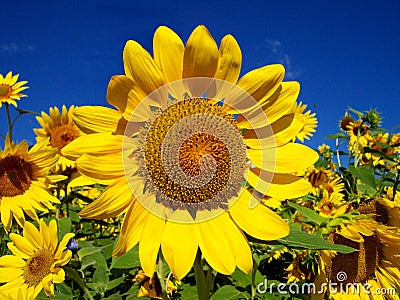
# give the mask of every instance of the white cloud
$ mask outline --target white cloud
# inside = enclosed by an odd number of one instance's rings
[[[13,53],[20,52],[33,51],[37,48],[33,45],[24,45],[26,46],[17,45],[16,43],[12,42],[13,43],[5,44],[0,44],[0,52]]]
[[[276,40],[266,39],[265,42],[266,42],[266,46],[273,54],[274,59],[276,59],[278,63],[279,63],[285,66],[286,72],[286,76],[285,74],[286,79],[294,79],[299,76],[301,72],[295,69],[292,63],[290,56],[282,50],[282,44],[280,41]]]

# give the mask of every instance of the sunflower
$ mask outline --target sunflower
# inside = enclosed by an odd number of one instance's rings
[[[212,268],[223,274],[231,274],[237,267],[248,274],[252,269],[252,255],[245,233],[261,240],[272,240],[288,235],[289,229],[284,220],[261,203],[263,195],[279,198],[303,196],[312,188],[306,180],[291,174],[305,168],[317,160],[319,154],[305,146],[290,142],[302,130],[303,122],[298,122],[291,110],[299,93],[299,84],[295,82],[283,82],[284,68],[279,65],[266,66],[248,73],[238,80],[241,66],[241,51],[235,39],[230,34],[224,37],[219,48],[205,26],[199,26],[192,32],[185,46],[177,34],[163,25],[157,29],[154,36],[154,58],[135,41],[127,41],[123,54],[126,75],[113,76],[108,87],[107,101],[117,107],[118,111],[110,109],[112,118],[105,120],[104,109],[83,107],[74,115],[78,125],[86,132],[98,132],[76,139],[62,149],[63,155],[77,162],[78,169],[85,175],[109,186],[100,197],[81,211],[80,216],[87,218],[103,219],[125,213],[121,233],[113,253],[117,256],[125,253],[138,243],[142,270],[150,277],[154,274],[159,249],[176,278],[181,279],[190,271],[199,249],[202,255]]]
[[[347,132],[350,138],[349,141],[349,149],[353,151],[354,152],[361,152],[363,147],[367,146],[371,139],[371,132],[369,127],[364,123],[360,120],[354,122],[350,122],[347,126],[348,130]],[[358,143],[358,147],[357,149],[357,145]]]
[[[0,107],[2,107],[3,103],[11,104],[15,106],[17,106],[16,100],[20,100],[21,97],[26,97],[26,95],[20,93],[29,87],[23,85],[27,84],[27,81],[23,81],[17,82],[19,75],[19,74],[13,76],[11,70],[4,78],[2,74],[0,74]]]
[[[61,149],[66,145],[76,138],[84,134],[77,126],[73,120],[73,116],[74,106],[71,106],[68,110],[64,104],[61,111],[56,107],[50,108],[49,115],[42,111],[41,116],[35,117],[42,128],[35,128],[34,131],[36,135],[36,141],[39,142],[45,139],[49,139],[49,146],[58,149],[59,159],[55,167],[55,171],[64,171],[68,168],[75,168],[75,163],[61,155]]]
[[[45,181],[49,170],[57,160],[56,151],[52,149],[45,149],[46,141],[38,143],[28,150],[28,145],[25,140],[16,146],[7,135],[5,143],[5,149],[0,151],[0,194],[1,220],[5,229],[10,230],[13,216],[20,226],[23,226],[25,219],[24,212],[33,219],[38,220],[36,210],[46,212],[50,209],[54,209],[52,203],[59,203],[59,200],[48,192],[46,188]]]
[[[318,122],[315,113],[311,113],[310,109],[305,113],[303,112],[307,109],[307,105],[301,102],[297,103],[297,101],[292,108],[291,112],[296,114],[300,114],[303,118],[304,125],[300,132],[295,137],[303,143],[305,139],[309,140],[310,138],[316,130],[315,129],[317,126]]]
[[[6,282],[0,288],[0,292],[17,295],[19,289],[23,289],[23,294],[30,296],[36,297],[42,289],[49,295],[54,296],[54,287],[53,283],[60,283],[64,281],[65,275],[64,271],[61,267],[69,262],[73,252],[66,250],[67,242],[75,235],[72,233],[67,233],[62,239],[60,243],[58,241],[56,220],[51,220],[48,226],[41,218],[39,221],[40,229],[38,230],[32,223],[26,222],[23,231],[23,237],[12,232],[10,235],[11,242],[8,243],[8,247],[13,255],[5,255],[0,258],[0,282]]]
[[[371,219],[360,219],[350,224],[343,225],[340,231],[335,233],[330,237],[335,244],[343,244],[359,250],[348,254],[325,252],[325,254],[321,254],[321,267],[322,274],[319,275],[319,280],[325,277],[327,282],[334,283],[334,291],[329,295],[334,299],[346,299],[351,296],[356,299],[383,299],[378,291],[394,291],[399,288],[400,276],[399,268],[400,266],[400,259],[398,253],[398,249],[400,245],[400,232],[395,228],[381,224]],[[398,296],[389,294],[385,295],[390,299],[398,299]]]

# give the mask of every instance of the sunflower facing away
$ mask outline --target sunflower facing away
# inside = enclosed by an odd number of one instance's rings
[[[54,283],[60,283],[64,281],[65,275],[64,271],[61,267],[70,261],[72,254],[71,250],[66,250],[67,242],[75,235],[72,233],[66,233],[59,244],[57,233],[57,225],[55,220],[51,220],[48,226],[41,218],[39,222],[40,227],[39,231],[32,223],[26,222],[23,231],[23,237],[12,232],[10,235],[11,242],[8,243],[8,247],[13,255],[5,255],[0,258],[0,282],[6,282],[0,288],[0,293],[7,294],[16,297],[22,290],[22,294],[26,295],[28,300],[31,296],[36,297],[42,289],[49,295],[54,295]]]
[[[3,103],[13,104],[11,105],[17,106],[16,100],[20,100],[21,97],[26,97],[26,95],[21,93],[24,90],[28,88],[28,87],[24,85],[27,84],[27,81],[23,81],[17,82],[19,75],[19,74],[13,76],[11,71],[10,70],[4,78],[2,74],[0,74],[0,107],[2,107]]]
[[[38,220],[36,210],[46,212],[50,209],[55,209],[51,203],[59,203],[59,200],[48,192],[46,188],[45,182],[49,170],[57,160],[56,151],[53,149],[45,149],[46,140],[38,143],[28,150],[28,145],[25,140],[16,146],[7,135],[5,143],[5,149],[0,151],[0,197],[1,221],[5,229],[9,230],[12,224],[12,218],[13,216],[20,226],[23,226],[25,219],[24,212],[33,219]]]
[[[303,145],[291,142],[304,126],[304,118],[297,118],[291,110],[299,93],[299,84],[295,82],[283,82],[284,68],[280,65],[270,65],[249,72],[238,80],[242,61],[241,51],[235,39],[230,35],[223,37],[219,48],[205,26],[199,26],[192,32],[185,46],[177,34],[164,25],[155,31],[153,42],[153,57],[135,41],[128,41],[123,52],[125,75],[114,76],[109,83],[106,99],[119,110],[100,107],[80,107],[74,114],[77,124],[83,131],[91,134],[76,139],[62,149],[62,155],[77,162],[78,170],[83,174],[109,186],[100,197],[81,211],[81,217],[99,219],[125,214],[120,236],[113,255],[121,255],[139,243],[139,257],[145,274],[152,277],[160,249],[174,276],[180,280],[190,271],[198,251],[213,269],[224,274],[231,274],[237,267],[247,273],[252,270],[252,256],[246,234],[262,240],[273,240],[286,236],[289,231],[288,224],[260,201],[266,196],[281,198],[296,198],[312,190],[309,182],[292,174],[306,168],[318,159],[317,153]]]
[[[36,119],[43,128],[35,128],[34,131],[37,136],[35,141],[39,142],[45,139],[49,139],[49,146],[58,149],[59,159],[55,167],[55,171],[64,171],[67,167],[75,168],[75,162],[69,160],[61,155],[61,149],[66,145],[79,136],[83,135],[83,133],[77,126],[73,120],[73,116],[74,106],[71,106],[68,110],[64,104],[61,111],[56,107],[50,109],[49,115],[42,111],[41,117],[37,116]]]

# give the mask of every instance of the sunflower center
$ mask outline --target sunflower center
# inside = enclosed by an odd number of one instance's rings
[[[350,240],[340,235],[336,234],[334,236],[334,243],[346,245],[359,250],[348,254],[338,253],[332,260],[332,265],[329,271],[331,281],[333,282],[346,284],[349,283],[359,283],[370,279],[374,272],[377,268],[382,254],[382,245],[378,236],[375,232],[372,236],[363,236],[364,242],[360,243]],[[339,276],[340,272],[345,272],[347,276],[346,280],[341,281]]]
[[[146,125],[139,138],[144,147],[142,153],[138,158],[142,166],[142,173],[147,179],[146,187],[152,192],[156,192],[158,202],[165,202],[171,200],[179,207],[185,204],[204,203],[212,199],[221,207],[233,196],[237,194],[242,180],[247,159],[246,145],[233,117],[224,111],[222,107],[203,98],[193,98],[173,103]]]
[[[72,123],[68,123],[70,124],[60,125],[51,129],[50,136],[50,145],[55,148],[57,148],[60,150],[76,138],[80,136],[80,132],[78,128]]]
[[[23,194],[27,190],[28,190],[33,179],[33,164],[27,161],[21,156],[9,155],[0,159],[0,199],[3,197],[12,197]]]
[[[6,84],[0,84],[0,99],[4,99],[9,97],[11,95],[12,91],[12,89],[10,85]]]
[[[55,261],[53,253],[47,249],[42,249],[37,251],[28,259],[24,268],[23,275],[25,282],[28,286],[36,286],[40,284],[43,278],[51,273],[51,266]]]
[[[321,170],[314,170],[312,171],[311,171],[308,177],[309,182],[310,182],[313,187],[318,187],[323,184],[327,181],[327,175]]]

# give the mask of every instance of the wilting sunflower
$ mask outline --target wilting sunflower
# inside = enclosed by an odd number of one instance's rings
[[[1,220],[5,229],[10,230],[13,215],[19,225],[23,226],[25,219],[24,212],[33,219],[38,220],[36,210],[46,212],[50,209],[54,209],[52,203],[59,203],[59,200],[48,192],[46,188],[45,181],[49,170],[57,160],[56,150],[45,148],[47,141],[43,141],[38,143],[28,150],[28,145],[25,140],[16,146],[7,135],[5,143],[5,149],[0,151],[0,194]]]
[[[279,198],[292,198],[302,196],[310,191],[311,185],[304,179],[291,174],[307,167],[317,160],[318,154],[306,146],[290,142],[303,128],[304,123],[298,120],[291,111],[299,92],[299,84],[295,82],[283,82],[284,68],[279,65],[266,66],[248,73],[238,80],[241,66],[241,51],[235,39],[230,34],[224,37],[219,48],[205,26],[199,26],[192,32],[185,46],[177,34],[162,25],[154,34],[153,57],[135,41],[128,41],[123,52],[125,75],[114,76],[109,84],[107,100],[120,110],[109,115],[116,117],[107,120],[113,133],[94,133],[73,141],[62,149],[63,154],[76,162],[81,173],[109,186],[100,197],[80,212],[82,217],[100,219],[112,217],[126,212],[114,255],[121,255],[139,243],[139,256],[143,270],[149,277],[153,275],[160,248],[175,277],[181,280],[190,270],[199,249],[212,268],[223,274],[231,274],[237,267],[248,273],[252,267],[251,251],[245,233],[262,240],[272,240],[288,235],[288,225],[261,202],[263,195]],[[82,130],[96,132],[101,127],[106,128],[104,110],[97,108],[81,107],[75,118]]]
[[[7,282],[0,287],[0,291],[7,294],[18,295],[19,289],[23,289],[23,294],[30,296],[36,297],[43,288],[47,295],[54,295],[54,283],[60,283],[64,281],[65,275],[64,271],[61,267],[69,262],[73,253],[66,249],[67,243],[74,235],[73,233],[67,233],[59,244],[57,233],[57,224],[55,220],[51,220],[48,226],[41,218],[39,222],[40,227],[39,231],[32,223],[26,222],[23,231],[23,237],[12,232],[10,235],[11,242],[8,243],[8,247],[13,255],[5,255],[0,258],[0,282]]]
[[[351,299],[384,299],[382,291],[388,293],[384,296],[390,299],[399,299],[394,290],[399,288],[400,284],[400,258],[398,254],[398,249],[400,245],[400,233],[397,228],[387,226],[379,223],[373,220],[363,219],[359,219],[353,223],[342,226],[341,230],[330,237],[335,244],[343,244],[359,250],[348,254],[338,253],[332,253],[325,251],[321,255],[321,273],[317,277],[316,282],[321,283],[321,278],[326,282],[330,282],[332,288],[330,297],[334,299],[346,299],[349,297],[354,297]]]
[[[2,74],[0,74],[0,107],[2,107],[3,103],[13,104],[11,105],[17,106],[16,100],[20,100],[21,97],[26,97],[26,95],[21,93],[21,92],[29,87],[23,85],[27,84],[27,81],[23,81],[17,82],[19,75],[19,74],[13,76],[11,70],[4,78]]]
[[[49,146],[58,149],[59,159],[55,167],[55,171],[65,171],[68,167],[73,168],[75,167],[75,162],[69,160],[61,154],[61,149],[66,145],[79,136],[83,135],[83,133],[77,126],[73,120],[73,116],[74,106],[71,106],[68,110],[64,104],[61,111],[56,107],[50,109],[49,114],[42,112],[40,118],[38,115],[36,118],[42,128],[35,128],[34,131],[37,136],[35,141],[39,142],[46,138],[49,142]]]

